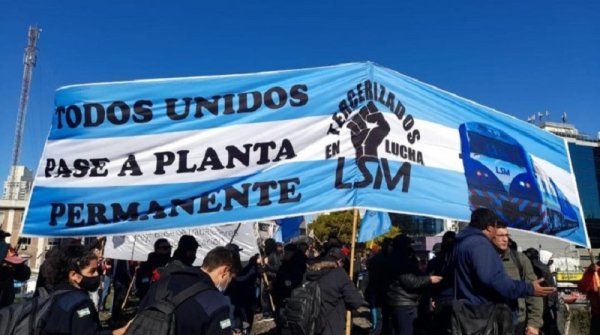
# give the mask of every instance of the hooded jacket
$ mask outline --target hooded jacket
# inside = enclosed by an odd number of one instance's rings
[[[414,257],[410,256],[405,253],[395,253],[389,258],[387,270],[387,274],[390,278],[386,294],[386,305],[391,307],[402,306],[410,306],[415,307],[419,305],[419,300],[425,289],[431,286],[430,276],[421,274],[418,268],[418,260]]]
[[[310,281],[317,281],[321,292],[321,305],[319,315],[317,322],[317,334],[326,335],[338,335],[344,333],[346,309],[356,309],[365,303],[359,292],[343,269],[338,267],[335,262],[327,260],[320,260],[309,265],[306,276],[306,279]]]
[[[463,299],[472,304],[501,303],[523,297],[534,295],[533,285],[529,282],[510,279],[506,273],[501,260],[491,241],[479,229],[468,226],[457,235],[457,243],[454,254],[455,258],[457,299]]]

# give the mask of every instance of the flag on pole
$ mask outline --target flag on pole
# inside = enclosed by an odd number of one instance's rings
[[[304,216],[299,216],[295,217],[292,217],[276,220],[275,221],[279,227],[278,231],[276,235],[279,233],[281,234],[280,238],[282,243],[288,243],[291,239],[300,235],[300,226],[303,221],[304,223]]]
[[[361,222],[359,235],[358,242],[364,242],[372,240],[379,236],[384,234],[390,231],[391,227],[391,220],[387,212],[381,212],[377,211],[367,210]]]

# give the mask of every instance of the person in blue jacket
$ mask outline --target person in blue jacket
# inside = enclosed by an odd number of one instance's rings
[[[456,298],[465,300],[471,304],[479,305],[489,303],[500,303],[526,296],[546,296],[551,294],[556,290],[552,287],[544,287],[541,283],[544,279],[540,279],[530,282],[511,279],[505,272],[502,262],[491,241],[496,233],[496,224],[498,218],[494,211],[486,208],[478,208],[472,212],[470,224],[457,235],[457,244],[455,250]]]

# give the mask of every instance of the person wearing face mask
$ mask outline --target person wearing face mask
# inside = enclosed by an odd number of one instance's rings
[[[194,286],[199,282],[206,284],[206,288],[191,296],[175,307],[175,335],[207,335],[232,334],[232,322],[230,318],[230,301],[223,293],[229,284],[241,269],[241,262],[238,254],[226,247],[217,247],[208,252],[200,268],[191,267],[162,274],[160,279],[156,283],[152,284],[146,296],[140,305],[139,312],[143,310],[157,302],[157,293],[163,289],[165,284],[170,296],[175,296],[187,288]],[[143,333],[142,327],[140,327],[139,333]]]
[[[152,281],[156,282],[162,277],[176,271],[188,270],[192,266],[196,259],[196,255],[199,245],[196,239],[190,235],[182,235],[178,242],[177,248],[174,252],[172,257],[165,266],[155,269],[152,274]]]
[[[155,240],[154,247],[154,251],[148,254],[147,261],[140,264],[135,277],[136,295],[140,300],[144,298],[149,288],[152,281],[152,276],[154,271],[159,268],[165,266],[170,259],[172,247],[167,239],[163,238]]]
[[[98,258],[93,252],[80,245],[70,245],[62,248],[46,260],[49,266],[45,270],[45,276],[55,289],[56,298],[52,302],[46,317],[47,323],[42,327],[41,335],[79,334],[84,335],[124,334],[127,326],[113,331],[102,329],[94,303],[90,298],[89,293],[98,290],[101,280],[97,272],[98,264]]]

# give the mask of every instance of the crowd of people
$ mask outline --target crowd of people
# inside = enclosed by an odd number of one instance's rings
[[[217,247],[206,254],[199,267],[194,265],[199,244],[193,236],[182,235],[175,251],[167,239],[157,239],[145,262],[103,259],[101,242],[86,246],[76,239],[63,239],[61,245],[49,251],[39,273],[36,296],[54,296],[41,334],[152,334],[164,328],[175,334],[249,334],[256,319],[275,321],[276,327],[271,331],[277,334],[298,334],[289,324],[301,292],[318,292],[318,297],[308,297],[318,302],[312,334],[335,335],[345,334],[348,318],[363,316],[358,310],[366,310],[370,323],[368,327],[355,329],[355,333],[394,335],[431,334],[466,334],[475,327],[492,327],[495,334],[559,334],[556,320],[557,304],[555,284],[546,265],[541,262],[535,248],[519,253],[505,226],[491,210],[482,208],[473,211],[469,225],[457,234],[446,232],[431,261],[420,259],[413,248],[413,240],[404,234],[383,241],[377,249],[361,248],[350,265],[349,247],[332,234],[323,244],[301,241],[284,245],[268,238],[261,247],[261,252],[242,264],[239,246],[233,244]],[[9,271],[12,279],[23,280],[30,276],[21,263],[2,266],[2,279]],[[15,295],[3,286],[0,297],[3,307],[12,304]],[[99,312],[111,316],[109,326],[100,322]],[[307,283],[313,283],[317,290],[310,291]],[[133,304],[135,312],[123,307]]]

